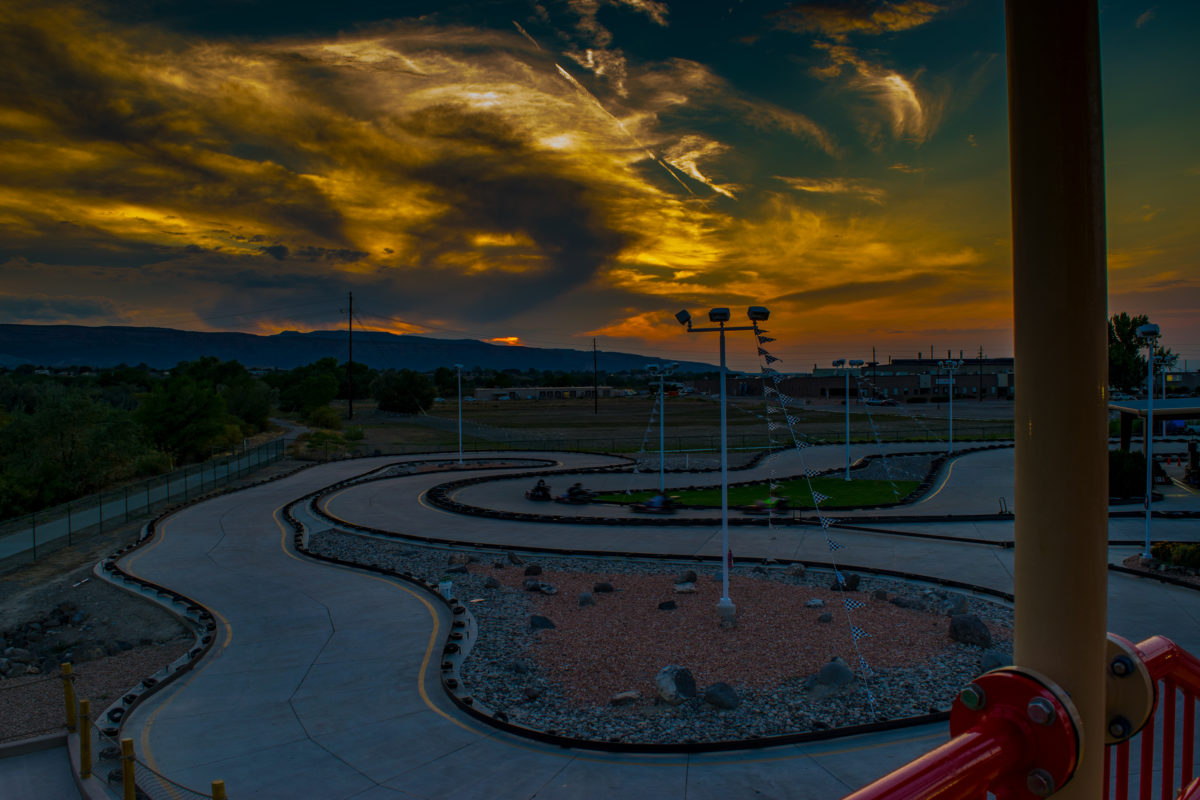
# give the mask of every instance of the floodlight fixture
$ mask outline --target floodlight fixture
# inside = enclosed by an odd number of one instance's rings
[[[1136,330],[1137,337],[1143,339],[1148,339],[1157,338],[1160,334],[1160,327],[1156,324],[1148,323],[1138,327]]]
[[[843,359],[838,359],[833,361],[832,364],[833,367],[841,367],[845,365],[846,361],[843,357]]]
[[[710,310],[708,315],[710,322],[721,323],[730,321],[731,315],[729,308],[714,308]]]
[[[691,316],[688,310],[684,309],[676,313],[675,316],[680,325],[690,325],[691,321]]]
[[[864,361],[859,359],[851,359],[849,362],[849,366],[854,367],[862,366],[864,363]]]
[[[768,320],[770,312],[767,308],[760,306],[752,306],[748,308],[747,314],[749,319],[755,322]]]

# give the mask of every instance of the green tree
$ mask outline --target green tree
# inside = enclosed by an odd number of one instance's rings
[[[453,398],[457,397],[458,376],[456,371],[443,366],[436,369],[434,374],[433,379],[438,396],[445,398]]]
[[[1142,352],[1145,344],[1138,338],[1136,330],[1149,322],[1148,316],[1143,314],[1131,316],[1125,311],[1110,318],[1108,325],[1108,355],[1109,385],[1119,391],[1134,393],[1145,388],[1147,376],[1147,362]],[[1159,345],[1154,352],[1156,357],[1167,369],[1174,365],[1177,355]]]
[[[171,377],[155,386],[143,399],[134,415],[154,444],[180,461],[195,461],[210,456],[212,446],[228,444],[227,413],[224,400],[208,382],[198,382],[184,373]]]
[[[378,406],[381,411],[400,413],[418,413],[431,405],[435,396],[435,388],[431,380],[424,375],[407,369],[400,370],[387,370],[380,373],[372,385],[372,393],[378,402]]]

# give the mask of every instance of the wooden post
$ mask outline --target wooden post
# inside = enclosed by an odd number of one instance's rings
[[[78,711],[79,727],[80,759],[80,778],[85,779],[91,776],[92,762],[92,734],[90,716],[90,701],[85,699],[79,701]]]

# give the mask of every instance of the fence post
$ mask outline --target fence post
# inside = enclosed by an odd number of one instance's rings
[[[77,730],[78,719],[77,714],[78,710],[73,683],[74,677],[71,663],[62,663],[60,668],[64,694],[66,717],[66,726],[69,733]]]
[[[123,738],[120,743],[121,747],[123,800],[136,800],[135,768],[134,759],[133,740],[129,738]]]
[[[216,780],[211,783],[212,800],[227,800],[227,798],[224,781]]]
[[[91,749],[92,741],[90,715],[90,703],[88,699],[79,700],[79,712],[80,772],[80,778],[85,779],[90,777],[92,765]]]

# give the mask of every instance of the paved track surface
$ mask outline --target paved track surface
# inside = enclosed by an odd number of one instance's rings
[[[700,799],[736,797],[837,798],[938,745],[946,737],[943,726],[732,754],[688,756],[608,755],[546,746],[497,732],[459,714],[441,694],[435,660],[449,622],[442,606],[403,583],[305,559],[292,552],[278,509],[305,493],[387,464],[423,458],[416,456],[333,463],[185,509],[166,520],[155,542],[123,560],[126,570],[182,592],[211,609],[218,618],[217,646],[196,670],[134,711],[124,728],[144,760],[173,779],[197,788],[222,778],[235,798],[606,798],[633,790],[643,797]],[[328,498],[326,508],[344,519],[405,533],[508,545],[712,554],[719,552],[719,530],[706,526],[670,529],[519,523],[452,514],[429,506],[422,497],[430,487],[454,477],[487,473],[470,469],[460,473],[411,474],[345,489]],[[881,533],[837,531],[846,562],[949,577],[1011,592],[1012,551],[991,545],[912,539]],[[1109,628],[1136,641],[1158,632],[1194,651],[1200,650],[1200,594],[1119,574],[1110,574]],[[958,458],[933,502],[941,508],[993,511],[994,491],[1006,482],[1001,455],[1009,449]],[[742,528],[732,535],[736,555],[826,561],[829,553],[817,530]],[[1011,538],[1011,522],[921,525],[922,532]],[[547,454],[567,468],[617,463],[605,457]],[[1113,548],[1114,560],[1132,550]]]

